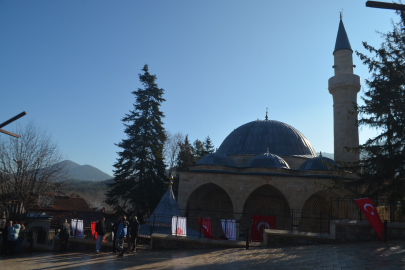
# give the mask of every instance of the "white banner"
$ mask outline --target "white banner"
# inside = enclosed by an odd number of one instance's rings
[[[73,237],[76,237],[76,233],[77,225],[78,221],[77,223],[77,219],[71,219],[71,226]]]
[[[229,239],[227,240],[236,240],[236,223],[234,219],[229,220],[221,219],[222,228],[225,233],[226,237]]]
[[[77,229],[76,237],[80,238],[84,238],[84,231],[83,224],[83,220],[77,220],[77,224],[76,231]]]
[[[173,216],[172,219],[172,235],[182,236],[186,236],[187,234],[187,218],[185,217],[181,217]]]

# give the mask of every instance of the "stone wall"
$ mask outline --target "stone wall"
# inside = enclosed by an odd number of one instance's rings
[[[331,228],[335,233],[334,237],[335,237],[337,242],[341,243],[354,242],[379,241],[382,241],[375,232],[368,221],[348,221],[345,220],[341,221],[331,221]],[[388,240],[405,240],[405,223],[388,223]]]

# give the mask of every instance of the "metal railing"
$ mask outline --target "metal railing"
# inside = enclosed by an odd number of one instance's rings
[[[367,220],[363,213],[354,200],[354,198],[331,198],[331,219],[338,220]],[[389,222],[405,222],[405,201],[391,201],[383,197],[372,199],[372,200],[381,219],[382,220],[386,220]]]
[[[154,233],[180,235],[186,235],[191,237],[220,239],[227,240],[230,236],[227,226],[232,219],[236,232],[233,240],[245,240],[245,232],[247,228],[253,233],[258,226],[264,226],[271,229],[295,231],[300,232],[308,232],[326,234],[330,234],[330,212],[315,211],[305,211],[294,209],[290,210],[268,209],[268,215],[256,215],[249,213],[236,213],[220,211],[194,210],[186,209],[186,233],[181,232],[176,230],[172,231],[172,222],[175,222],[174,226],[177,228],[177,223],[180,219],[172,216],[164,215],[153,215],[153,223],[142,227],[140,231],[140,235],[148,236]],[[203,228],[204,222],[205,221],[208,228]],[[263,241],[262,235],[260,241]]]

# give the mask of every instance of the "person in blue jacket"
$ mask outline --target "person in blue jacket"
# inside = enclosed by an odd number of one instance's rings
[[[122,258],[125,251],[125,249],[123,248],[124,242],[124,241],[127,235],[127,231],[129,223],[127,222],[125,217],[122,217],[121,222],[118,227],[117,232],[117,239],[115,243],[116,247],[120,252],[118,256]]]
[[[17,221],[16,221],[9,231],[7,238],[7,239],[9,242],[9,248],[8,246],[11,255],[14,255],[15,251],[16,244],[17,242],[20,229],[20,226]]]

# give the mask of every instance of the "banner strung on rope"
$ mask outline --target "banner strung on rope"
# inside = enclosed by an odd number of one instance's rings
[[[184,217],[173,216],[172,219],[172,227],[171,225],[172,231],[172,235],[182,236],[186,236],[187,234],[187,219],[188,218]]]
[[[229,220],[221,219],[221,222],[222,228],[228,240],[236,240],[236,221],[233,219]]]
[[[358,205],[365,216],[377,234],[380,238],[381,239],[382,232],[384,231],[384,227],[382,222],[376,209],[371,200],[372,199],[366,198],[363,198],[359,199],[355,199],[356,204]]]
[[[266,229],[276,229],[276,216],[268,216],[256,215],[252,215],[252,241],[255,242],[261,242],[263,237],[263,230]]]
[[[198,225],[199,225],[202,232],[206,239],[212,239],[219,240],[213,237],[212,238],[211,223],[211,218],[197,218]]]

